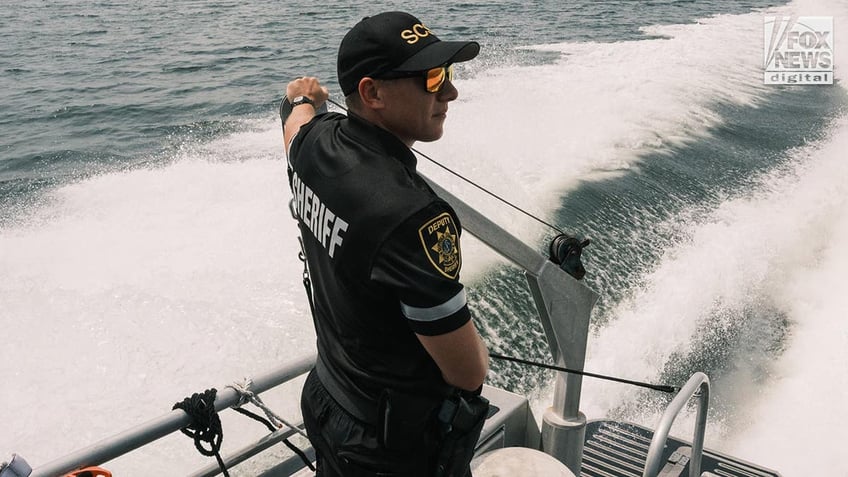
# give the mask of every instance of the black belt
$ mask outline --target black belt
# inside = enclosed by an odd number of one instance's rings
[[[346,392],[340,384],[329,371],[319,356],[315,364],[315,370],[320,381],[331,397],[347,412],[352,416],[367,424],[374,425],[378,422],[378,416],[377,403],[372,401],[367,401],[360,399],[351,398],[350,393]]]

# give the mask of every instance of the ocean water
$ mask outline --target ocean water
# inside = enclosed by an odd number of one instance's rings
[[[418,148],[458,172],[559,227],[594,240],[585,253],[586,284],[601,295],[593,317],[586,370],[656,383],[682,384],[693,371],[706,371],[714,384],[706,446],[776,469],[786,476],[848,475],[841,448],[848,439],[848,342],[846,280],[848,229],[848,93],[846,87],[848,4],[839,0],[708,2],[520,2],[516,1],[291,3],[255,2],[26,1],[0,4],[0,328],[0,461],[15,451],[37,465],[169,411],[182,397],[255,374],[313,350],[314,335],[300,279],[295,226],[286,210],[287,192],[277,105],[288,79],[307,74],[321,77],[339,102],[334,53],[344,32],[362,16],[391,9],[411,10],[443,38],[478,38],[482,55],[458,69],[460,99],[451,105],[444,139]],[[493,351],[540,360],[549,359],[520,273],[465,234],[463,275],[478,325]],[[835,85],[831,86],[763,86],[763,17],[788,14],[834,16]],[[611,415],[653,426],[668,398],[631,387],[585,379],[582,408],[589,418]],[[183,475],[207,463],[185,436],[177,435],[107,465],[119,475]],[[423,160],[420,169],[542,251],[552,232]],[[490,382],[530,396],[539,412],[550,402],[551,373],[493,362]],[[264,428],[223,412],[225,451],[259,437]],[[282,415],[297,415],[298,382],[265,400]],[[689,437],[693,419],[685,414],[672,433]]]

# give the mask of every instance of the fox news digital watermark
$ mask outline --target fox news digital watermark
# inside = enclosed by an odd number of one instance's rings
[[[764,17],[764,84],[815,85],[833,84],[834,34],[832,17],[816,16],[782,17]]]

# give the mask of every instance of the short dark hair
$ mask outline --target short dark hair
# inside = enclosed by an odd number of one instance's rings
[[[362,107],[362,101],[360,96],[357,90],[346,96],[345,97],[345,102],[348,109],[356,112],[361,111]]]

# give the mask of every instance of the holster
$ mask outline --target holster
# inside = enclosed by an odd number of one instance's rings
[[[476,444],[479,438],[489,410],[489,401],[481,396],[464,396],[457,393],[444,401],[439,411],[438,420],[440,431],[441,444],[436,464],[435,477],[464,477],[469,469],[469,464],[473,457]]]
[[[381,445],[387,449],[398,451],[416,451],[431,448],[434,444],[438,434],[436,415],[439,408],[440,400],[432,396],[419,396],[407,394],[396,390],[386,389],[381,396],[378,407],[378,439]]]

